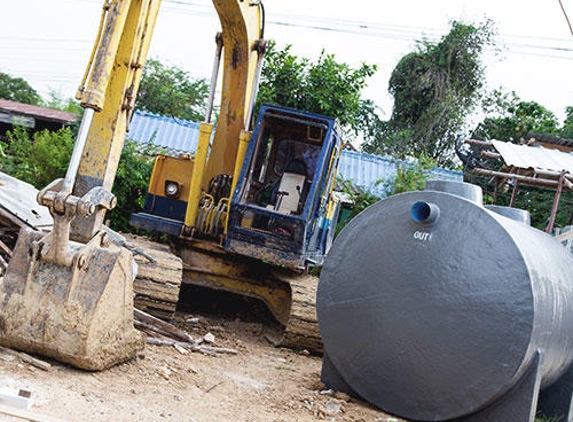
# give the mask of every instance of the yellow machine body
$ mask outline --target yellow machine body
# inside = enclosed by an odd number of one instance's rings
[[[177,198],[182,200],[187,201],[189,197],[191,176],[193,172],[194,161],[189,158],[177,157],[173,157],[161,154],[156,156],[152,172],[151,181],[148,191],[154,195],[164,195],[165,185],[171,181],[177,183],[178,187]]]
[[[130,217],[134,226],[172,235],[184,265],[182,283],[226,291],[262,300],[281,327],[288,326],[292,313],[294,292],[280,268],[298,273],[309,265],[320,265],[331,243],[340,205],[332,194],[341,145],[340,132],[333,118],[265,104],[260,109],[256,121],[251,122],[254,103],[264,49],[262,5],[257,1],[250,2],[213,0],[221,21],[222,35],[218,40],[224,53],[220,111],[214,133],[211,126],[202,126],[194,159],[157,156],[143,211]],[[290,179],[300,181],[288,183],[287,160],[306,160],[304,174],[290,175]],[[263,196],[272,196],[264,203]],[[277,195],[285,199],[277,202]]]

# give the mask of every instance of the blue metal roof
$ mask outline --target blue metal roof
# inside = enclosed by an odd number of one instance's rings
[[[161,116],[152,113],[136,110],[133,114],[131,121],[127,139],[142,144],[150,144],[164,148],[169,152],[193,152],[196,150],[199,136],[199,123],[184,120],[171,117]]]
[[[196,149],[199,135],[199,123],[168,117],[153,114],[136,110],[133,115],[127,138],[137,143],[157,145],[172,153],[194,153]],[[347,150],[343,150],[340,161],[338,173],[343,179],[348,180],[377,196],[382,197],[386,195],[383,184],[379,182],[395,176],[399,165],[410,167],[411,163],[389,157],[385,157]],[[443,180],[463,181],[463,172],[438,168],[430,170],[432,177]]]

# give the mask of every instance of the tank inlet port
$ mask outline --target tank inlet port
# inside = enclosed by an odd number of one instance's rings
[[[418,201],[412,205],[410,212],[412,218],[415,222],[420,223],[428,224],[435,223],[439,217],[440,211],[438,206],[434,204],[423,201]]]

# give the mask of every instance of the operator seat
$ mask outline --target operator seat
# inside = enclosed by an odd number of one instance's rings
[[[285,167],[283,174],[279,180],[278,189],[275,194],[276,200],[274,207],[275,211],[288,215],[293,214],[298,214],[307,176],[307,171],[306,164],[301,159],[292,159]]]

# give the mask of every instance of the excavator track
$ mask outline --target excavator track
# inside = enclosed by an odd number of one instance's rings
[[[317,278],[297,271],[288,269],[243,256],[231,254],[209,241],[195,240],[190,242],[184,241],[179,244],[177,253],[181,256],[183,263],[183,283],[216,290],[221,290],[260,300],[265,304],[276,321],[274,325],[267,327],[265,335],[273,344],[297,349],[305,349],[312,353],[323,353],[315,307],[316,291],[318,282]]]
[[[135,295],[134,304],[137,308],[167,320],[172,317],[177,307],[181,285],[187,284],[244,295],[261,300],[271,310],[271,314],[279,313],[276,324],[266,325],[265,337],[275,345],[322,354],[322,346],[316,313],[315,303],[318,278],[308,274],[286,269],[228,254],[219,247],[210,242],[194,241],[191,247],[184,243],[180,244],[177,253],[172,252],[169,246],[140,236],[124,235],[138,265],[134,288]]]

